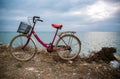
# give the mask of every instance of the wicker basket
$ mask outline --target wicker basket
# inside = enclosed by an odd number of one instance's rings
[[[21,21],[18,29],[17,32],[25,34],[29,33],[29,32],[31,28],[31,26],[26,23],[22,22]]]

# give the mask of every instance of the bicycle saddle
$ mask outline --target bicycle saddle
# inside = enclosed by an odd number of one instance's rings
[[[52,24],[53,27],[57,29],[61,29],[63,25],[61,24]]]

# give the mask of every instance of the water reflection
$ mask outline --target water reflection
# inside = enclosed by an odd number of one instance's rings
[[[79,36],[83,38],[81,38],[82,44],[82,49],[81,53],[84,53],[88,55],[90,52],[94,51],[98,51],[103,47],[113,47],[117,48],[117,53],[120,53],[120,33],[114,32],[86,32],[88,33],[84,33],[84,36],[82,33],[82,36],[79,32]]]

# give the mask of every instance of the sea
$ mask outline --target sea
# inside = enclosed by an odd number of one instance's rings
[[[99,51],[103,48],[101,47],[112,47],[116,48],[117,52],[115,54],[119,55],[120,57],[120,32],[77,32],[75,35],[80,39],[81,43],[81,50],[80,54],[82,55],[86,55],[86,56],[90,54],[91,54],[91,52],[95,51]],[[0,44],[4,44],[9,45],[10,42],[14,36],[19,35],[19,33],[15,32],[0,32]],[[50,43],[52,41],[54,34],[54,32],[37,32],[37,33],[41,40],[42,40],[46,43]],[[43,48],[37,41],[36,39],[35,41],[36,43],[38,48]],[[34,37],[31,38],[35,39]]]

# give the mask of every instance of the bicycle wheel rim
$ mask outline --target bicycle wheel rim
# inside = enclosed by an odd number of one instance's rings
[[[13,39],[10,44],[10,52],[14,58],[18,59],[16,60],[24,61],[28,61],[29,60],[35,55],[36,51],[36,46],[33,40],[30,38],[30,40],[26,47],[23,49],[23,47],[26,43],[27,39],[27,36],[25,35],[19,35],[14,38]]]
[[[57,40],[56,47],[65,46],[66,46],[67,43],[68,47],[69,45],[71,49],[69,50],[58,50],[57,52],[60,57],[61,58],[65,60],[70,60],[75,58],[79,55],[81,48],[81,42],[80,41],[76,36],[72,35],[66,35],[62,36],[58,41]],[[64,42],[63,43],[63,41],[64,41]],[[66,44],[65,45],[65,43],[66,43]]]

